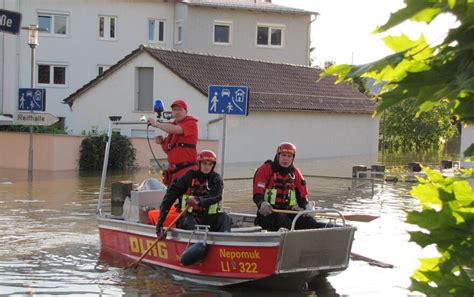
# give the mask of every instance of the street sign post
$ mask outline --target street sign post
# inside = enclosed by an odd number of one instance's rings
[[[234,115],[247,116],[249,106],[248,102],[249,96],[249,88],[246,86],[226,86],[212,85],[208,87],[208,112],[211,114],[223,114],[223,129],[222,136],[221,159],[221,176],[224,180],[225,153],[226,139],[226,129],[227,115]]]
[[[19,88],[18,111],[45,111],[46,103],[46,89],[34,88]]]
[[[208,87],[208,112],[212,114],[240,115],[247,116],[248,114],[248,100],[249,90],[247,86],[221,86],[213,85]]]
[[[17,112],[14,117],[12,125],[19,125],[42,126],[49,126],[59,121],[59,118],[49,113],[39,112]]]
[[[12,34],[18,34],[20,29],[21,21],[21,17],[22,17],[21,13],[16,12],[7,10],[0,9],[0,31],[1,31]]]

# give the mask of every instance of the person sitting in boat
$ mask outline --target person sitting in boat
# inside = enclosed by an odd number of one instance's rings
[[[165,138],[160,135],[155,138],[155,142],[161,146],[163,150],[167,155],[168,164],[168,169],[163,172],[163,183],[169,187],[175,179],[183,175],[189,170],[194,169],[197,155],[196,147],[198,140],[198,132],[197,119],[188,114],[188,108],[186,102],[182,100],[176,100],[171,105],[172,113],[174,121],[170,123],[162,123],[149,118],[148,124],[161,130],[169,134]]]
[[[186,214],[177,221],[176,227],[181,229],[194,230],[196,225],[210,225],[210,231],[223,232],[230,232],[231,220],[229,215],[223,212],[219,212],[219,203],[222,199],[223,187],[223,182],[219,174],[214,171],[216,163],[216,154],[209,150],[204,150],[199,153],[197,158],[198,170],[193,169],[188,171],[174,182],[168,190],[160,206],[160,214],[157,226],[157,236],[160,237],[163,232],[163,225],[170,209],[175,201],[179,198],[181,198],[175,206],[180,213],[186,205],[190,206]]]
[[[255,174],[253,182],[253,200],[258,208],[255,224],[260,226],[264,229],[270,231],[277,231],[281,228],[291,229],[292,220],[296,214],[275,213],[273,209],[282,210],[314,210],[314,202],[307,201],[308,192],[304,178],[299,169],[293,164],[296,152],[296,146],[288,142],[284,142],[278,145],[274,161],[268,160],[258,168]],[[317,223],[314,217],[310,216],[301,216],[295,224],[295,229],[310,229],[317,228]]]

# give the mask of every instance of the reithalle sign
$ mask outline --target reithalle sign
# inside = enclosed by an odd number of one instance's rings
[[[48,113],[36,112],[20,112],[16,113],[12,124],[15,125],[22,125],[43,126],[49,126],[59,121],[59,120],[60,119],[53,115]]]

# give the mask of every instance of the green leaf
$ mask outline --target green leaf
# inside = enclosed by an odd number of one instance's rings
[[[397,52],[405,51],[410,49],[418,45],[419,44],[415,41],[411,40],[408,36],[404,35],[399,35],[401,36],[389,36],[382,38],[382,39],[387,46],[394,51]]]
[[[352,67],[352,66],[344,64],[339,64],[341,65],[334,65],[326,69],[320,74],[321,78],[320,79],[328,75],[333,75],[337,74],[339,78],[343,78],[351,71]]]
[[[453,184],[452,186],[455,193],[455,199],[460,203],[459,206],[472,206],[472,205],[474,201],[474,193],[472,188],[468,182],[466,181],[461,181]]]
[[[440,206],[442,205],[442,201],[440,200],[439,191],[438,187],[432,184],[421,184],[411,189],[410,194],[418,198],[424,208],[427,205],[435,205]]]
[[[438,148],[440,135],[446,139],[454,135],[456,129],[451,123],[451,118],[455,117],[465,123],[474,123],[474,0],[405,0],[406,7],[392,14],[386,24],[377,28],[375,32],[383,32],[408,20],[429,23],[444,12],[456,16],[459,26],[448,30],[447,37],[441,36],[437,39],[438,45],[430,47],[423,36],[414,41],[405,36],[389,36],[383,40],[395,53],[374,62],[355,66],[344,65],[330,69],[324,73],[338,75],[338,82],[367,77],[375,79],[376,83],[385,83],[374,116],[383,111],[387,119],[383,126],[388,132],[385,143],[392,150],[402,150],[425,151]],[[419,185],[413,188],[411,192],[419,201],[422,211],[407,212],[407,222],[418,226],[422,231],[410,232],[410,240],[422,246],[434,245],[441,256],[430,259],[422,259],[420,268],[413,274],[410,290],[419,291],[428,296],[474,296],[474,284],[464,269],[474,266],[474,192],[464,179],[468,177],[474,177],[474,169],[462,170],[459,177],[445,178],[438,172],[427,168],[423,168],[427,175],[425,179],[419,178]],[[474,162],[474,156],[466,153],[469,161]]]
[[[426,209],[420,212],[418,211],[407,212],[407,223],[411,224],[415,224],[422,228],[429,230],[433,229],[438,228],[438,213],[434,210],[430,209]]]
[[[424,9],[412,17],[411,20],[419,22],[422,22],[429,23],[437,16],[444,11],[440,8],[428,8]]]
[[[442,11],[437,12],[433,11],[436,4],[434,1],[422,0],[404,0],[407,6],[394,13],[392,13],[387,23],[381,26],[377,27],[374,33],[379,33],[384,32],[408,20],[421,21],[428,20],[425,22],[430,22],[438,14]]]

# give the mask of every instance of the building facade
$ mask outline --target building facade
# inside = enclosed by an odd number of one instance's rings
[[[273,158],[277,144],[286,141],[293,142],[297,147],[297,160],[313,160],[299,164],[303,169],[306,165],[318,169],[317,174],[350,175],[352,164],[375,164],[377,160],[378,134],[379,120],[371,116],[376,104],[372,100],[346,84],[334,84],[335,78],[327,77],[319,81],[320,70],[310,67],[209,55],[204,55],[173,50],[166,50],[145,46],[141,46],[98,77],[69,96],[65,101],[72,109],[72,114],[67,123],[74,135],[90,130],[93,125],[102,131],[108,127],[108,116],[122,116],[123,120],[137,122],[142,116],[155,117],[150,100],[136,94],[150,93],[149,98],[161,98],[167,111],[174,99],[184,99],[188,103],[189,113],[199,119],[199,138],[219,140],[222,148],[224,129],[222,115],[209,113],[208,85],[227,85],[248,86],[250,90],[248,116],[227,116],[225,132],[225,163],[256,163]],[[120,126],[120,131],[123,135],[152,137],[163,132],[147,128],[145,123],[141,125]],[[141,78],[153,83],[140,83]],[[247,175],[251,176],[253,172],[248,171]]]
[[[466,168],[470,168],[474,166],[472,162],[466,162],[464,161],[466,158],[463,154],[465,150],[473,144],[474,144],[474,125],[469,125],[462,127],[461,138],[461,147],[460,149],[461,161],[462,166]]]
[[[303,65],[309,65],[309,46],[310,24],[317,14],[303,10],[279,6],[267,1],[244,0],[222,1],[190,0],[186,1],[146,0],[137,1],[125,0],[104,0],[96,1],[74,0],[5,0],[0,3],[0,8],[20,12],[22,16],[22,26],[36,24],[49,31],[40,33],[39,45],[36,51],[36,87],[46,89],[46,111],[60,117],[67,118],[72,113],[67,105],[61,104],[62,100],[117,62],[140,44],[147,44],[165,48],[273,61]],[[30,61],[31,51],[27,43],[27,31],[23,30],[19,35],[0,34],[0,114],[14,114],[18,108],[18,89],[30,87],[31,65]]]

